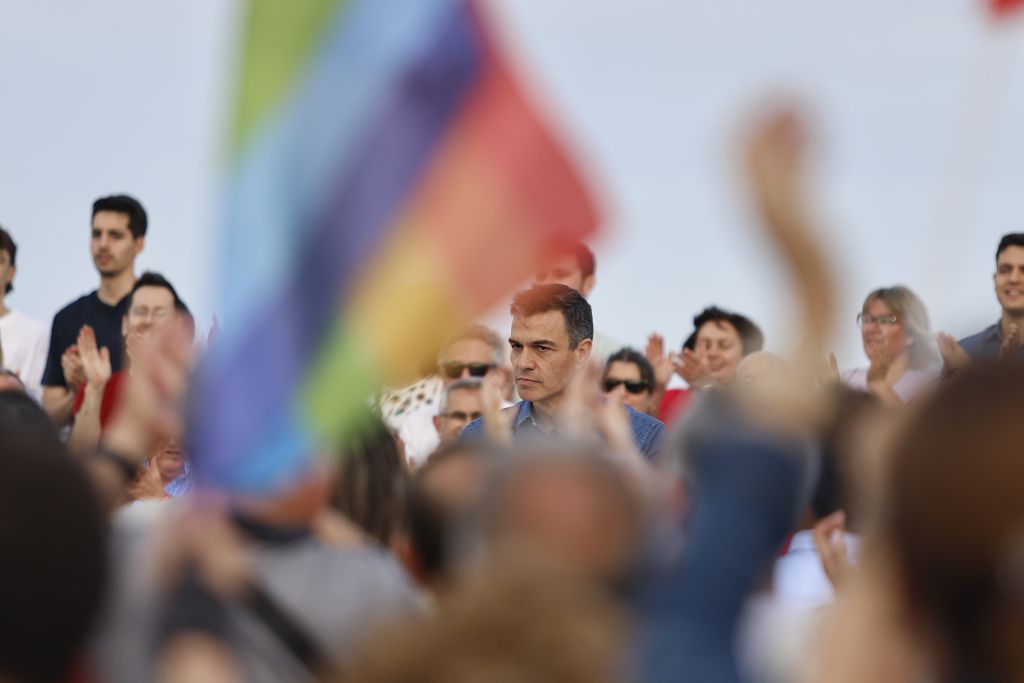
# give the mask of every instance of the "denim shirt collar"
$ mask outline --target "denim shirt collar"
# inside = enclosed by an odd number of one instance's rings
[[[545,430],[540,427],[536,420],[535,415],[531,401],[524,400],[520,402],[512,427],[514,432],[518,431],[524,425],[546,434],[553,434],[558,430]]]

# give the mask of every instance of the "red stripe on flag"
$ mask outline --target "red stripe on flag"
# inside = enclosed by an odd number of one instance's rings
[[[994,15],[1001,18],[1009,15],[1016,10],[1024,9],[1024,0],[988,0],[988,4],[990,9]]]
[[[571,244],[595,235],[599,215],[572,163],[526,97],[511,70],[495,48],[482,17],[478,16],[485,55],[478,83],[459,112],[418,187],[409,212],[412,222],[431,235],[430,242],[442,246],[441,255],[468,309],[479,312],[504,297],[550,257],[566,250]]]

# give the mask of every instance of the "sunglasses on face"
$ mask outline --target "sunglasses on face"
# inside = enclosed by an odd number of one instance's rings
[[[497,368],[496,364],[472,363],[466,364],[455,362],[449,362],[442,365],[441,369],[445,376],[450,379],[457,379],[461,377],[466,369],[468,369],[470,376],[478,378],[483,377],[491,370]]]
[[[439,416],[448,419],[453,419],[461,421],[472,421],[482,417],[482,413],[478,411],[468,413],[461,411],[452,411],[454,412],[444,413]]]
[[[606,393],[612,392],[620,385],[624,385],[628,393],[633,394],[640,394],[647,390],[648,386],[646,382],[642,381],[630,381],[610,378],[603,381],[604,388]]]

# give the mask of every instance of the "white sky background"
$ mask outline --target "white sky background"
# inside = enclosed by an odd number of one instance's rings
[[[842,285],[836,345],[843,367],[863,363],[853,318],[867,290],[903,282],[923,296],[936,326],[962,336],[994,321],[998,314],[990,279],[996,242],[1002,233],[1024,228],[1024,23],[991,26],[979,0],[629,0],[493,0],[505,36],[526,79],[585,165],[608,218],[597,249],[599,282],[592,298],[599,330],[640,346],[649,330],[661,330],[674,347],[688,334],[691,316],[710,301],[748,313],[764,326],[771,348],[781,349],[788,336],[789,287],[745,202],[736,170],[735,137],[746,114],[768,94],[793,93],[810,108],[820,144],[815,160],[817,202]],[[19,242],[19,274],[9,304],[43,320],[97,282],[88,253],[89,207],[98,195],[125,191],[139,196],[150,213],[150,235],[139,266],[168,274],[205,328],[212,315],[220,139],[230,86],[233,31],[239,0],[0,0],[0,221]]]

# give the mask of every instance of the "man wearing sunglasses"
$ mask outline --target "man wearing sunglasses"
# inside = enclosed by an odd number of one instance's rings
[[[443,440],[436,419],[443,410],[443,392],[458,381],[470,379],[481,380],[490,373],[505,372],[503,360],[506,355],[505,344],[495,332],[481,325],[471,325],[447,344],[439,353],[436,373],[407,388],[386,394],[381,400],[381,411],[389,427],[396,430],[404,445],[407,459],[414,464],[422,464]]]
[[[505,409],[510,417],[514,441],[556,434],[562,431],[561,416],[566,390],[573,376],[584,368],[590,360],[592,347],[593,321],[591,308],[580,292],[562,284],[536,285],[516,295],[511,306],[512,326],[510,340],[512,365],[519,396],[523,399],[520,403]],[[637,449],[649,460],[655,457],[664,438],[664,424],[625,405]],[[483,418],[472,422],[463,430],[462,439],[479,438],[484,431]]]

